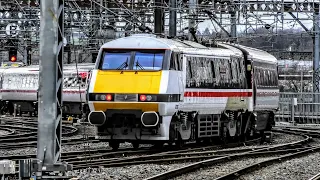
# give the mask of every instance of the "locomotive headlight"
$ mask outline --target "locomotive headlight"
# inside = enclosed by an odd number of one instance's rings
[[[96,96],[95,94],[95,99],[99,101],[104,101],[106,99],[106,95],[97,94]]]
[[[106,100],[106,95],[100,95],[100,100]]]
[[[157,101],[157,95],[139,95],[139,101],[145,102],[143,101],[149,101],[150,103],[150,101],[154,102]]]
[[[152,96],[151,95],[147,95],[146,97],[147,101],[151,101],[152,100]]]
[[[94,97],[94,100],[99,101],[111,101],[113,98],[111,94],[96,94],[90,97]]]

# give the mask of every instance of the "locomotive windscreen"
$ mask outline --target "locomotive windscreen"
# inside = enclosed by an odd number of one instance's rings
[[[102,57],[100,63],[99,69],[104,70],[161,70],[163,66],[163,63],[165,55],[165,50],[105,50],[102,55]]]

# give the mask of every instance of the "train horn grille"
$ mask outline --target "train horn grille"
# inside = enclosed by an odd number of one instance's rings
[[[137,102],[138,100],[138,94],[115,94],[115,98],[114,99],[115,101],[130,102]]]

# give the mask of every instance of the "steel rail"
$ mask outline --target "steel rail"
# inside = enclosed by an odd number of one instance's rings
[[[315,175],[308,180],[320,180],[320,173],[319,173]]]
[[[109,159],[90,159],[90,162],[94,165],[90,167],[97,167],[101,166],[106,167],[117,167],[131,165],[143,164],[160,163],[165,162],[165,163],[190,161],[197,160],[195,161],[201,160],[226,157],[230,155],[222,155],[210,153],[200,152],[199,153],[183,154],[177,154],[157,155],[143,156],[139,157],[127,158],[117,159],[119,158]],[[264,151],[253,152],[249,154],[244,155],[247,156],[254,156],[269,155],[286,153],[299,151],[304,150],[307,148],[302,148],[290,149],[282,150],[270,151],[266,148],[265,147]],[[76,169],[86,168],[88,166],[80,159],[85,159],[83,158],[77,158],[80,160],[76,160],[76,158],[72,159],[68,159],[68,162],[73,164],[73,168]],[[255,150],[247,149],[247,153]],[[99,158],[97,154],[95,158]]]
[[[237,178],[243,174],[250,171],[251,172],[258,169],[264,167],[262,166],[267,166],[271,164],[282,162],[286,160],[301,156],[315,151],[319,151],[320,150],[320,146],[315,146],[317,147],[310,147],[305,150],[290,154],[285,155],[260,162],[246,167],[236,171],[234,171],[226,175],[225,175],[215,179],[218,180],[226,180],[233,179]]]
[[[112,157],[119,155],[120,156],[126,155],[131,153],[135,153],[141,151],[141,153],[148,152],[153,152],[148,149],[149,148],[144,148],[137,150],[133,148],[120,148],[119,151],[115,151],[111,149],[102,149],[88,150],[76,151],[62,152],[62,159],[71,158],[75,158],[80,156],[83,154],[92,154],[105,153],[109,153],[109,156]],[[30,154],[26,155],[20,155],[2,156],[1,155],[0,160],[8,159],[9,160],[16,160],[30,158],[34,158],[37,156],[34,154]]]
[[[7,132],[7,134],[3,135],[0,136],[0,138],[4,136],[6,136],[11,135],[15,133],[15,131],[9,128],[0,127],[0,130]]]
[[[20,138],[10,139],[7,141],[20,140],[26,140],[21,142],[20,142],[4,143],[0,143],[0,149],[15,149],[29,147],[36,147],[37,145],[37,137],[23,137],[25,138]],[[94,138],[96,137],[92,136],[89,136],[89,137],[85,139],[83,138],[78,138],[62,139],[62,145],[70,145],[86,143],[97,143],[101,141]],[[31,140],[33,141],[30,141]]]
[[[288,132],[280,130],[274,130],[277,132],[296,134],[305,137],[305,139],[289,143],[277,145],[256,150],[254,150],[250,152],[246,152],[238,154],[229,155],[221,157],[215,158],[210,159],[198,162],[185,166],[163,173],[147,178],[148,180],[161,179],[166,179],[176,177],[183,174],[187,173],[192,172],[201,168],[213,165],[214,164],[222,162],[226,162],[232,159],[244,157],[248,156],[253,153],[258,152],[277,149],[278,148],[283,148],[295,146],[309,142],[311,139],[310,137],[306,135],[293,132]]]

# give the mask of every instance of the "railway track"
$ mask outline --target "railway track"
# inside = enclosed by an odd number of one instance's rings
[[[28,122],[18,123],[16,124],[13,120],[12,122],[4,124],[0,124],[0,129],[10,132],[4,135],[0,136],[0,149],[12,149],[26,147],[36,147],[37,143],[37,127],[30,126],[28,125],[33,125],[37,123],[35,122]],[[74,135],[79,131],[76,127],[63,125],[62,128],[62,136],[64,137],[68,137]],[[83,139],[82,139],[76,138],[78,139],[70,139],[72,140],[63,139],[64,144],[75,144],[78,140],[78,143],[81,139],[83,144]],[[100,140],[94,140],[94,137],[89,137],[89,140],[93,140],[97,142]]]
[[[7,133],[4,135],[0,135],[0,137],[3,136],[11,135],[15,133],[15,131],[9,128],[1,127],[0,128],[1,131],[5,131]]]
[[[270,165],[276,163],[282,162],[286,160],[294,158],[308,154],[308,153],[320,150],[320,146],[315,146],[317,147],[307,147],[298,151],[294,153],[288,152],[288,154],[277,157],[254,164],[246,167],[239,170],[237,170],[225,175],[218,178],[215,179],[217,180],[221,180],[234,179],[245,173],[254,171],[265,166]]]
[[[9,127],[14,128],[16,127],[20,129],[25,129],[37,131],[37,127],[38,123],[36,122],[31,122],[25,121],[27,122],[21,121],[16,121],[10,120],[8,121],[4,120],[5,122],[5,124],[0,125],[3,127]],[[62,133],[64,136],[68,135],[72,135],[76,133],[78,130],[78,129],[72,126],[62,125]],[[0,120],[0,121],[4,121],[2,120]]]
[[[9,141],[14,141],[11,143],[2,143],[2,140],[0,140],[0,149],[15,149],[29,147],[37,147],[37,137],[30,137],[28,142],[28,137],[24,137],[22,138],[17,138],[7,140]],[[62,144],[65,145],[73,145],[87,143],[97,143],[101,141],[94,138],[96,137],[90,136],[86,138],[78,138],[62,139]],[[15,140],[23,140],[23,142],[18,142]]]
[[[122,158],[132,154],[136,155],[141,154],[146,155],[144,154],[157,153],[167,153],[180,152],[180,153],[192,151],[208,150],[219,149],[229,147],[235,147],[240,145],[243,143],[231,143],[233,144],[229,144],[221,146],[216,145],[212,146],[200,146],[194,147],[192,143],[187,145],[182,149],[177,151],[173,148],[166,146],[162,149],[156,149],[147,147],[145,148],[139,148],[138,150],[133,148],[123,148],[116,151],[109,149],[88,150],[82,151],[73,151],[62,153],[62,159],[76,159],[95,158],[104,157],[102,158],[111,157],[122,157]],[[34,158],[37,156],[35,155],[19,155],[15,156],[8,156],[0,157],[0,160],[3,159],[15,160],[29,158]],[[94,137],[89,137],[88,140],[82,140],[84,139],[79,138],[71,139],[71,141],[69,140],[63,140],[63,144],[71,144],[75,141],[79,141],[83,143],[85,141],[85,143],[89,142],[93,142],[95,141]],[[257,139],[246,142],[247,145],[255,143],[255,142],[260,140],[261,139]],[[80,156],[84,154],[92,154],[95,156],[91,157],[87,156],[89,157]]]
[[[305,147],[304,145],[308,143],[312,138],[306,135],[301,135],[301,133],[284,130],[275,130],[275,131],[284,133],[300,135],[304,137],[304,139],[299,141],[278,145],[270,146],[244,147],[241,149],[223,149],[226,148],[238,147],[244,144],[246,145],[257,144],[260,139],[255,139],[251,141],[224,145],[204,146],[202,147],[188,146],[180,150],[169,148],[159,149],[141,148],[137,150],[130,148],[125,148],[114,151],[109,149],[95,150],[78,151],[62,153],[62,160],[67,162],[73,165],[73,169],[108,167],[116,167],[143,164],[150,164],[154,163],[159,164],[177,162],[185,162],[185,161],[193,163],[193,164],[161,174],[148,178],[151,179],[167,179],[171,177],[176,177],[182,174],[188,173],[214,164],[225,162],[241,158],[274,155],[281,155],[283,158],[287,153],[295,154],[303,152],[312,151],[311,147]],[[18,160],[21,159],[36,158],[36,155],[22,155],[20,156],[10,156],[0,157],[0,161],[2,159]],[[83,139],[79,141],[83,143]]]
[[[310,180],[320,180],[320,173],[317,174],[309,179]]]
[[[181,175],[196,171],[202,168],[209,167],[216,164],[220,163],[224,163],[233,160],[231,161],[242,158],[261,156],[281,154],[286,154],[279,157],[264,161],[266,164],[276,162],[282,159],[286,159],[290,158],[317,150],[320,150],[320,146],[314,147],[303,147],[303,145],[309,142],[312,138],[306,135],[302,134],[296,132],[284,131],[278,129],[277,132],[281,132],[290,134],[294,134],[304,136],[304,139],[299,141],[267,147],[250,150],[239,153],[226,154],[221,156],[213,156],[204,160],[203,160],[169,171],[147,178],[148,180],[161,179],[165,179],[177,177]],[[255,164],[247,167],[218,178],[219,179],[232,179],[253,168],[261,167],[259,162]]]
[[[118,152],[110,149],[100,149],[92,150],[78,151],[62,152],[62,159],[64,160],[70,158],[68,159],[83,157],[84,154],[103,154],[105,158],[106,157],[111,157],[109,158],[116,157],[120,157],[127,156],[133,154],[137,154],[142,153],[140,154],[147,153],[158,152],[159,150],[150,151],[150,149],[148,148],[142,148],[138,150],[137,150],[133,148],[119,148]],[[0,157],[0,160],[8,159],[9,160],[17,160],[31,158],[36,158],[36,154],[30,154],[28,155],[18,155],[6,156]]]
[[[0,123],[3,122],[10,122],[8,121],[17,122],[28,122],[33,123],[31,122],[37,123],[38,119],[38,117],[31,117],[21,116],[13,117],[15,116],[2,115],[4,116],[0,116]],[[62,120],[62,124],[72,124],[72,121]]]
[[[224,154],[244,153],[254,151],[252,152],[259,151],[255,154],[251,152],[251,155],[261,155],[261,153],[281,153],[292,152],[302,150],[300,149],[290,149],[283,151],[284,150],[274,151],[269,151],[269,148],[258,148],[253,151],[251,147],[247,149],[233,150],[227,151],[229,150],[209,150],[207,151],[202,149],[201,151],[195,152],[194,151],[181,153],[180,151],[168,152],[163,153],[158,153],[151,155],[145,155],[141,156],[124,158],[102,159],[92,159],[92,157],[97,158],[97,156],[91,156],[90,167],[97,167],[101,166],[106,167],[115,167],[133,165],[142,164],[165,163],[172,163],[190,161],[194,161],[205,160],[215,158],[221,158],[227,156]],[[80,169],[85,168],[89,165],[84,163],[79,159],[67,159],[68,163],[73,164],[73,169]],[[258,152],[262,149],[267,152]]]
[[[73,169],[78,169],[87,168],[88,166],[93,168],[102,166],[107,167],[115,167],[131,165],[139,164],[154,163],[178,162],[185,161],[197,161],[200,159],[209,159],[215,157],[220,157],[223,155],[215,155],[218,153],[236,153],[250,151],[260,149],[263,147],[253,148],[251,147],[246,149],[236,150],[223,150],[223,148],[227,148],[238,147],[244,144],[248,145],[252,144],[256,144],[261,140],[258,138],[253,140],[245,142],[226,144],[228,145],[219,145],[199,147],[187,147],[181,150],[164,149],[150,149],[134,151],[127,151],[113,152],[109,150],[105,150],[93,151],[86,152],[84,151],[71,154],[70,153],[64,154],[62,156],[63,161],[67,161],[68,163],[73,164]],[[299,146],[299,143],[287,145],[292,147]],[[10,159],[20,158],[24,159],[25,158],[20,156],[18,157],[6,157]],[[26,157],[35,157],[35,155],[30,155]],[[136,157],[126,157],[130,155],[134,155]],[[88,156],[83,156],[84,153],[89,154]]]

